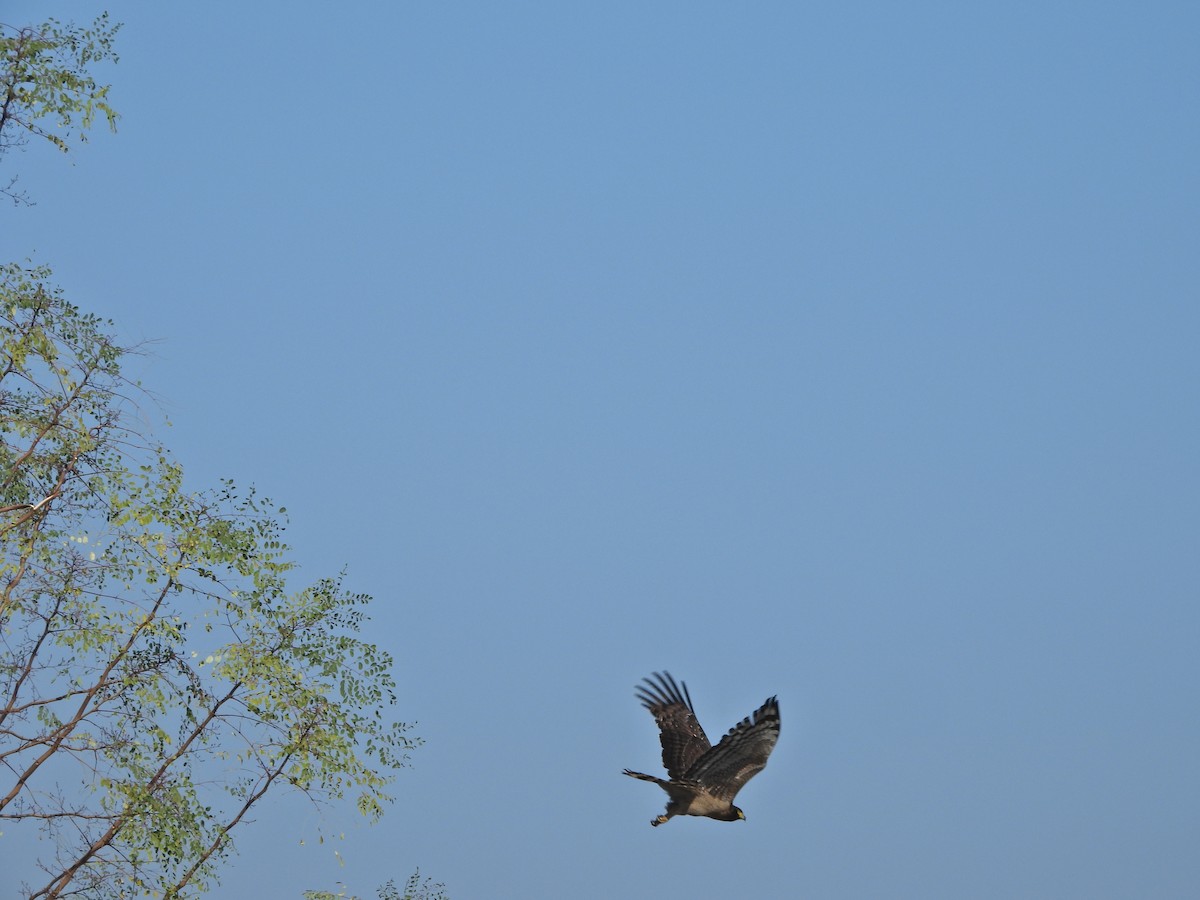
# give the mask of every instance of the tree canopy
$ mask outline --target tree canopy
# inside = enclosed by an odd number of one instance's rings
[[[361,636],[368,596],[345,589],[340,574],[296,584],[297,566],[283,537],[286,509],[229,481],[204,491],[188,487],[181,466],[152,433],[153,403],[124,369],[138,351],[121,343],[113,324],[70,303],[45,266],[11,262],[0,265],[0,831],[39,830],[39,880],[24,887],[31,898],[192,897],[210,888],[250,810],[272,789],[294,790],[319,805],[350,796],[364,816],[376,820],[389,800],[388,785],[418,740],[389,714],[397,696],[389,654]],[[0,153],[33,134],[63,148],[73,128],[85,132],[100,112],[111,126],[116,120],[107,92],[86,74],[89,64],[111,57],[115,28],[103,17],[90,30],[50,23],[37,29],[4,29]]]
[[[64,152],[69,151],[72,139],[84,142],[99,113],[114,132],[119,115],[109,102],[110,85],[97,84],[91,70],[96,63],[119,60],[113,44],[121,24],[112,22],[105,12],[88,28],[51,19],[37,27],[15,27],[0,23],[0,58],[4,67],[0,74],[0,155],[29,141],[31,136],[45,140]],[[12,175],[2,192],[17,202],[29,201],[15,189],[16,177]]]

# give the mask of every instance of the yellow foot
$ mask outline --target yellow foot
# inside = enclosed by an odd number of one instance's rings
[[[656,827],[668,821],[668,817],[664,815],[660,815],[651,821],[651,825]]]

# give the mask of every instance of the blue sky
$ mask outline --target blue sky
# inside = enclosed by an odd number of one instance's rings
[[[398,778],[396,807],[374,829],[335,809],[324,828],[347,839],[314,847],[317,822],[306,806],[282,796],[262,808],[224,882],[223,895],[285,897],[343,880],[360,895],[419,866],[460,900],[475,898],[750,897],[1187,897],[1200,881],[1200,608],[1200,353],[1200,54],[1200,10],[1192,3],[617,3],[11,3],[3,21],[89,20],[105,7],[121,22],[120,64],[103,72],[123,121],[66,160],[41,147],[4,159],[38,205],[4,211],[3,257],[50,263],[73,301],[114,319],[128,341],[155,341],[140,374],[174,424],[162,433],[199,488],[228,475],[285,503],[305,576],[348,570],[348,586],[375,595],[373,635],[397,656],[401,717],[428,741]],[[663,667],[686,681],[712,738],[777,693],[784,726],[772,763],[739,797],[747,823],[679,819],[650,830],[665,795],[619,773],[658,765],[654,723],[632,696],[636,680]]]

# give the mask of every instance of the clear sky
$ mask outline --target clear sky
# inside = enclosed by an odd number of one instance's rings
[[[427,740],[396,783],[397,804],[375,829],[334,810],[325,829],[348,838],[315,847],[316,818],[295,798],[267,803],[225,877],[223,897],[290,897],[343,880],[360,895],[419,866],[460,900],[646,897],[1185,898],[1200,886],[1200,9],[1194,2],[385,3],[9,3],[3,21],[89,20],[105,7],[121,22],[120,65],[102,70],[123,121],[67,159],[39,146],[4,160],[38,205],[0,212],[3,258],[48,262],[73,301],[115,320],[128,341],[157,340],[139,374],[175,424],[163,434],[198,489],[228,475],[286,504],[306,577],[348,569],[348,587],[375,595],[373,636],[396,654],[401,717]],[[666,795],[619,772],[658,766],[654,722],[632,697],[636,680],[663,667],[686,681],[712,738],[777,693],[783,734],[768,768],[739,795],[746,823],[683,819],[650,829]]]

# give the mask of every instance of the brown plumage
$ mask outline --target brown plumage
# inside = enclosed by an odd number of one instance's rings
[[[646,679],[636,688],[636,696],[652,714],[660,730],[663,763],[670,781],[626,769],[623,774],[658,784],[670,795],[666,813],[650,821],[655,827],[678,815],[698,815],[725,821],[744,819],[746,815],[731,802],[743,785],[763,768],[778,738],[781,723],[776,697],[771,697],[756,711],[733,728],[713,747],[698,721],[685,683],[678,685],[669,673],[663,672]]]

